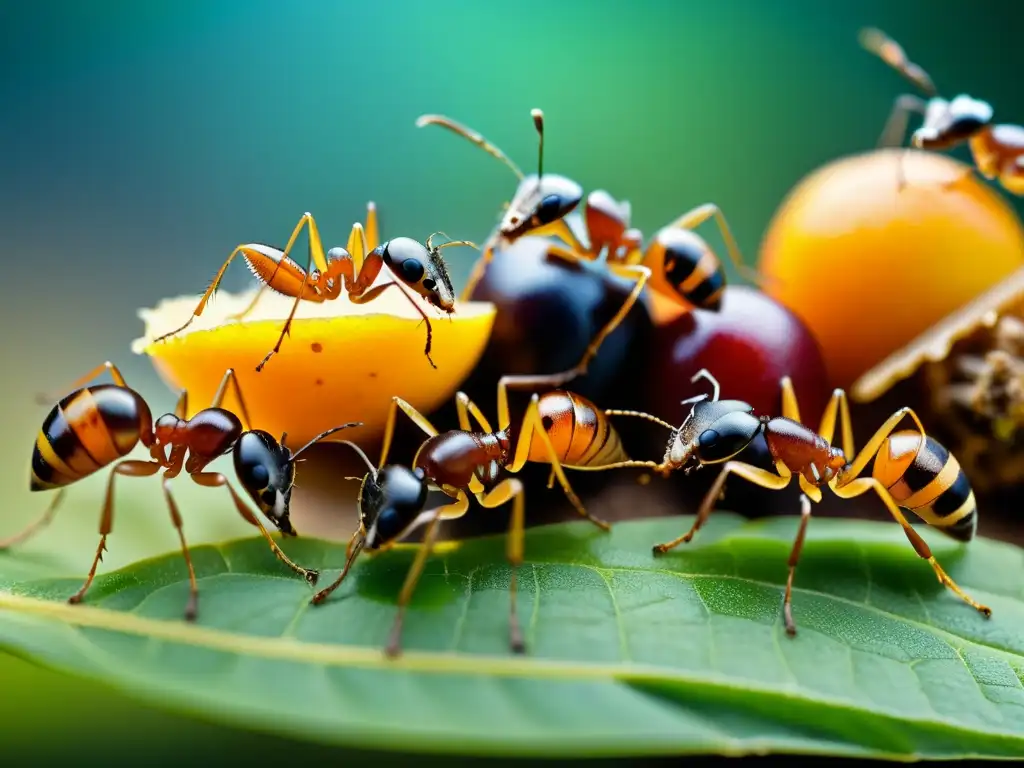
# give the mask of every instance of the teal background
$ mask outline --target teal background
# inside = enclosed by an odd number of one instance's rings
[[[526,113],[534,106],[546,110],[548,168],[632,201],[635,224],[648,233],[689,208],[710,200],[722,206],[750,263],[754,261],[762,231],[786,192],[806,173],[837,156],[871,148],[903,81],[857,46],[857,29],[871,23],[895,35],[947,94],[966,90],[992,101],[1008,122],[1024,116],[1018,49],[1024,8],[1013,2],[756,0],[586,0],[491,2],[176,0],[8,3],[0,2],[0,220],[3,254],[0,302],[5,390],[0,484],[5,494],[4,531],[31,518],[43,502],[27,492],[28,450],[45,410],[31,405],[33,392],[57,388],[109,357],[160,410],[172,400],[147,363],[127,349],[143,328],[135,313],[166,296],[199,292],[238,241],[284,241],[302,212],[313,211],[326,241],[340,242],[371,198],[379,205],[385,235],[423,237],[436,230],[478,241],[488,234],[516,182],[506,168],[448,133],[412,126],[420,113],[443,112],[481,131],[529,171],[534,166],[535,138]],[[0,749],[41,759],[96,756],[108,765],[131,756],[130,745],[145,743],[169,760],[211,746],[233,758],[323,759],[327,753],[142,710],[120,696],[0,657]],[[105,565],[116,566],[176,545],[165,519],[124,518]],[[67,556],[78,573],[95,541],[95,519],[61,519],[39,550]],[[231,522],[202,521],[195,541],[248,532]],[[450,256],[457,284],[469,273],[471,250]],[[83,482],[79,501],[99,503],[103,479]],[[230,290],[246,284],[240,265],[226,281]]]

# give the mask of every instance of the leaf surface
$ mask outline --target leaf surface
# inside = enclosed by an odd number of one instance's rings
[[[176,552],[99,576],[84,605],[65,604],[81,579],[60,576],[47,561],[0,553],[0,646],[41,664],[101,680],[153,704],[210,719],[329,744],[402,751],[547,756],[786,752],[909,758],[1024,757],[1024,555],[1014,546],[980,539],[965,547],[923,530],[950,575],[994,612],[988,621],[940,586],[894,524],[821,519],[810,526],[794,589],[795,639],[783,632],[781,603],[795,518],[751,522],[717,511],[693,542],[657,558],[650,545],[682,533],[689,519],[673,518],[621,523],[608,535],[581,521],[528,530],[518,605],[530,652],[519,657],[508,652],[509,570],[500,536],[447,545],[429,562],[406,620],[403,657],[389,661],[382,652],[395,611],[394,602],[414,550],[407,546],[360,562],[328,603],[310,606],[311,588],[279,565],[260,538],[194,548],[201,593],[199,622],[191,627],[180,620],[187,593],[184,565]],[[333,579],[344,562],[345,544],[298,538],[283,544],[297,562],[324,569],[321,584]]]

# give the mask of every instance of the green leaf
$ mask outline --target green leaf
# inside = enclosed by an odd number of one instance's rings
[[[11,554],[0,555],[0,646],[44,665],[101,680],[152,704],[214,720],[325,743],[402,751],[551,756],[780,752],[903,758],[1024,757],[1024,556],[1016,547],[980,538],[965,548],[929,530],[922,531],[951,576],[994,611],[988,621],[939,585],[927,564],[916,556],[897,525],[824,519],[812,521],[795,583],[794,614],[800,634],[790,639],[781,626],[781,597],[796,518],[751,522],[717,511],[694,541],[658,558],[650,547],[685,530],[688,518],[657,519],[618,524],[609,535],[581,521],[528,531],[519,606],[530,651],[523,657],[507,652],[508,569],[500,536],[448,546],[429,562],[407,617],[403,657],[390,661],[382,653],[413,546],[363,559],[328,604],[309,606],[310,587],[282,568],[259,538],[194,548],[201,593],[199,622],[191,627],[180,620],[188,588],[176,552],[99,577],[85,605],[66,605],[80,578],[53,578],[52,565]],[[333,579],[344,560],[345,545],[299,538],[284,543],[297,562],[326,569],[321,580]]]

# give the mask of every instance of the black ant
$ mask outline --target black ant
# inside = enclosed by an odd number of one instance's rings
[[[583,198],[583,187],[567,177],[543,172],[544,120],[542,110],[534,109],[531,114],[539,137],[538,174],[527,176],[501,151],[477,132],[441,115],[423,115],[417,121],[417,126],[440,125],[477,145],[509,167],[521,181],[497,229],[485,245],[462,296],[467,300],[493,257],[496,246],[510,244],[522,236],[552,234],[564,241],[569,248],[551,247],[549,255],[567,261],[597,261],[603,253],[608,271],[633,282],[633,288],[622,308],[592,342],[580,366],[582,372],[602,341],[620,324],[648,281],[654,290],[675,303],[715,311],[720,309],[725,280],[721,263],[706,241],[692,230],[714,218],[724,240],[729,258],[738,270],[759,280],[756,271],[746,266],[737,243],[720,207],[712,203],[697,206],[660,230],[644,250],[642,232],[630,226],[631,208],[628,202],[615,200],[606,190],[595,190],[586,197],[583,232],[571,223],[572,215]]]
[[[311,213],[303,213],[284,249],[258,243],[241,244],[228,256],[188,320],[180,327],[157,338],[157,343],[180,333],[201,315],[236,255],[241,254],[260,285],[250,304],[241,312],[231,316],[231,320],[241,320],[252,311],[266,288],[295,299],[276,345],[255,368],[259,372],[281,348],[301,301],[320,303],[337,299],[344,289],[352,303],[365,304],[373,300],[389,287],[394,286],[404,294],[426,324],[427,338],[424,352],[431,366],[437,369],[430,356],[432,341],[432,326],[426,312],[406,289],[411,289],[433,306],[450,315],[455,311],[455,292],[441,252],[445,248],[459,246],[478,247],[468,240],[450,241],[435,246],[432,238],[445,233],[433,233],[424,244],[404,236],[380,243],[375,205],[371,201],[368,205],[366,228],[358,222],[353,225],[346,248],[334,247],[325,253],[317,225]],[[308,226],[309,261],[305,270],[288,255],[303,229]],[[373,284],[385,267],[394,279],[377,285]]]
[[[949,101],[941,97],[927,72],[911,60],[897,42],[878,29],[870,28],[861,31],[859,39],[863,47],[879,57],[927,96],[927,100],[911,94],[904,94],[897,97],[880,139],[879,146],[897,146],[902,145],[911,112],[924,115],[923,125],[912,133],[911,145],[918,149],[942,151],[968,143],[976,169],[988,180],[997,180],[1010,194],[1024,195],[1024,127],[1010,124],[993,124],[994,110],[989,103],[961,93]],[[905,184],[901,161],[900,166],[900,186]]]
[[[70,603],[81,602],[94,579],[114,523],[114,481],[117,476],[148,477],[163,471],[163,491],[189,573],[190,595],[185,611],[186,620],[194,620],[198,610],[198,587],[177,504],[172,496],[170,480],[184,471],[196,484],[207,487],[226,487],[241,518],[257,528],[279,560],[314,586],[320,573],[297,565],[286,555],[222,473],[206,471],[207,464],[232,452],[237,479],[253,502],[284,536],[297,536],[290,520],[290,501],[298,459],[309,447],[340,430],[361,425],[358,421],[327,430],[293,453],[285,444],[286,434],[279,441],[263,430],[244,429],[238,416],[221,407],[230,382],[247,426],[251,421],[234,371],[228,368],[210,406],[187,418],[187,392],[182,390],[174,411],[153,421],[150,407],[139,393],[128,387],[119,369],[108,361],[73,384],[71,393],[57,401],[43,422],[32,453],[30,491],[59,490],[42,516],[21,532],[0,542],[0,551],[24,541],[51,522],[69,486],[112,464],[99,525],[100,541],[87,577],[80,590],[69,598]],[[140,442],[151,453],[149,462],[125,458]],[[87,385],[105,371],[109,372],[115,383]]]
[[[429,420],[401,398],[394,397],[385,430],[379,469],[351,442],[368,467],[359,492],[359,525],[350,542],[345,567],[336,581],[313,596],[313,604],[322,603],[342,582],[362,549],[375,553],[387,550],[418,527],[427,525],[422,544],[410,569],[398,599],[398,611],[385,652],[390,656],[399,655],[403,616],[433,545],[439,522],[462,517],[469,509],[469,495],[474,496],[483,508],[497,508],[511,500],[513,505],[506,553],[512,569],[510,588],[510,645],[514,652],[524,652],[525,645],[516,614],[517,568],[522,563],[525,508],[524,487],[517,477],[501,478],[502,470],[517,474],[527,462],[548,463],[575,511],[604,531],[610,524],[589,514],[569,484],[564,469],[607,470],[622,466],[659,467],[656,462],[630,461],[609,416],[621,415],[645,418],[671,429],[671,425],[647,415],[628,411],[603,411],[582,396],[561,389],[533,395],[514,437],[508,402],[508,390],[533,390],[560,386],[571,376],[567,373],[547,376],[505,376],[498,383],[498,430],[493,429],[478,407],[461,391],[456,397],[460,429],[439,433]],[[405,413],[428,437],[418,450],[410,468],[386,464],[399,410]],[[425,511],[429,489],[441,490],[455,502]],[[474,431],[471,419],[481,428]]]
[[[790,603],[794,576],[811,513],[811,501],[820,502],[824,486],[844,500],[874,491],[901,527],[918,555],[929,562],[940,582],[988,618],[992,610],[969,597],[943,570],[928,546],[903,515],[904,509],[959,542],[969,542],[976,533],[977,509],[971,485],[954,455],[926,433],[915,411],[905,406],[891,415],[857,454],[845,390],[836,388],[824,412],[817,432],[802,424],[795,394],[790,377],[782,378],[782,417],[754,416],[752,406],[740,400],[719,400],[719,382],[704,368],[691,381],[704,378],[714,386],[712,394],[689,399],[692,409],[680,427],[674,430],[659,471],[663,474],[680,469],[687,473],[709,464],[725,464],[698,510],[694,523],[684,535],[653,548],[658,555],[690,541],[712,512],[730,474],[770,490],[786,489],[795,475],[802,493],[800,523],[788,563],[789,570],[784,599],[785,627],[790,636],[797,634]],[[735,459],[758,435],[763,435],[775,464],[775,473]],[[838,417],[843,448],[831,444]],[[915,429],[895,431],[906,416],[913,420]],[[874,463],[869,477],[860,477],[872,459]]]

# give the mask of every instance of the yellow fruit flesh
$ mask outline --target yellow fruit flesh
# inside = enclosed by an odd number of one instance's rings
[[[393,395],[401,397],[426,414],[447,401],[475,366],[487,345],[496,310],[493,304],[482,302],[457,303],[454,314],[447,316],[415,299],[426,311],[433,329],[432,358],[438,369],[433,369],[425,356],[426,326],[410,302],[394,287],[370,303],[357,306],[344,297],[320,304],[303,302],[279,351],[259,373],[254,368],[275,345],[293,300],[267,291],[243,322],[227,319],[249,305],[255,290],[236,295],[220,292],[186,331],[159,343],[152,340],[184,323],[198,303],[199,295],[164,300],[156,308],[139,310],[145,325],[144,336],[133,343],[133,352],[148,355],[158,373],[170,387],[189,391],[189,416],[209,405],[228,367],[235,370],[254,426],[278,437],[285,432],[293,450],[329,427],[358,420],[366,425],[338,435],[365,445],[381,436]],[[223,406],[234,411],[238,406],[230,391]]]

